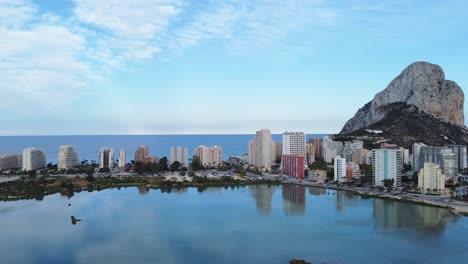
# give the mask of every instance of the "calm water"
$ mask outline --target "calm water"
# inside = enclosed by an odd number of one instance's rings
[[[174,146],[181,146],[188,147],[190,156],[198,145],[217,145],[223,147],[223,158],[225,159],[229,156],[246,154],[248,149],[247,146],[253,135],[144,135],[140,136],[132,135],[112,136],[0,136],[0,153],[20,153],[24,148],[35,147],[45,151],[48,161],[56,162],[60,145],[65,144],[69,144],[73,145],[78,153],[80,159],[97,160],[98,154],[101,147],[114,147],[117,159],[119,149],[124,148],[127,152],[127,162],[134,158],[134,154],[139,145],[148,145],[151,155],[156,155],[160,157],[165,156],[169,157],[170,148]],[[273,140],[277,141],[281,141],[281,135],[273,135]],[[306,138],[326,136],[321,134],[314,135],[310,134]]]
[[[48,196],[42,201],[0,202],[0,263],[218,263],[287,263],[292,258],[304,258],[315,263],[466,263],[468,239],[468,218],[460,217],[442,209],[375,199],[366,199],[343,192],[338,192],[300,186],[287,185],[277,187],[257,186],[231,189],[215,188],[200,192],[193,188],[165,193],[159,191],[134,188],[77,194],[69,200],[59,195]],[[70,219],[71,215],[83,220],[73,225]]]

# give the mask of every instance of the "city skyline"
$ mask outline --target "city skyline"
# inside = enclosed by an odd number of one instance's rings
[[[104,1],[76,0],[67,1],[5,0],[0,2],[0,35],[4,41],[0,45],[0,55],[4,58],[0,63],[0,95],[3,99],[0,135],[72,135],[135,134],[246,134],[261,127],[269,127],[274,134],[289,130],[310,133],[336,133],[355,112],[413,61],[427,61],[438,64],[444,69],[447,79],[455,81],[466,91],[468,80],[464,72],[468,55],[465,50],[468,40],[468,19],[464,13],[466,1],[451,1],[450,5],[436,0],[419,3],[359,1],[251,1],[199,1],[170,0]]]

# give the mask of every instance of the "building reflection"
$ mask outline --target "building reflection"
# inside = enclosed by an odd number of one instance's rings
[[[346,210],[347,207],[351,207],[358,206],[360,198],[352,193],[353,192],[345,191],[334,191],[334,193],[336,200],[335,204],[337,212],[342,212]]]
[[[373,199],[373,213],[375,221],[374,222],[377,227],[386,229],[399,228],[404,228],[408,227],[423,231],[424,231],[424,234],[437,234],[443,231],[446,224],[454,222],[459,218],[459,216],[450,212],[446,209],[412,204],[395,201],[379,199]]]
[[[301,185],[289,184],[285,184],[282,186],[283,208],[286,215],[304,215],[305,213],[306,202],[305,197],[305,187]]]
[[[327,192],[328,191],[324,188],[318,188],[312,187],[308,189],[309,194],[312,195],[316,196],[325,195]]]
[[[151,188],[147,188],[146,186],[137,186],[137,188],[139,192],[140,195],[147,195],[150,189]]]
[[[275,190],[276,187],[264,185],[254,185],[248,187],[251,196],[255,199],[256,203],[257,212],[261,213],[262,214],[270,214],[272,209],[272,198],[274,194]]]

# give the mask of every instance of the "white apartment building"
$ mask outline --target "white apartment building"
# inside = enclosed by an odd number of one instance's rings
[[[23,150],[22,159],[22,169],[28,171],[35,170],[46,167],[46,157],[43,151],[39,150],[35,148],[28,148]]]
[[[337,181],[342,182],[346,181],[346,159],[341,157],[342,156],[336,156],[334,159],[334,181]]]
[[[22,167],[22,155],[20,154],[1,154],[0,157],[0,171],[14,169],[18,169]]]
[[[209,147],[208,147],[204,145],[200,145],[195,149],[194,156],[200,157],[200,161],[204,167],[217,167],[221,165],[222,165],[222,148],[217,146]]]
[[[183,167],[189,168],[188,155],[188,148],[186,147],[176,146],[178,147],[171,147],[171,163],[173,163],[176,161],[178,161],[181,165]]]
[[[402,157],[402,153],[400,150],[390,149],[373,149],[372,152],[373,178],[373,184],[376,186],[384,186],[384,180],[389,179],[394,179],[394,187],[398,187],[401,186],[401,177]]]
[[[307,164],[306,145],[306,136],[304,132],[284,132],[282,138],[282,155],[299,155],[303,157],[304,157],[304,164],[305,168],[308,168]]]
[[[442,173],[440,166],[436,164],[427,162],[429,163],[424,163],[424,167],[419,171],[418,176],[418,189],[423,193],[429,193],[433,194],[436,193],[441,194],[445,193],[445,177]]]
[[[63,169],[67,170],[76,166],[79,164],[78,157],[78,156],[73,147],[74,146],[68,145],[62,145],[60,148],[58,156],[58,161],[57,165],[58,169]]]
[[[126,151],[124,149],[120,149],[119,153],[118,166],[121,168],[125,167],[126,163]]]
[[[253,165],[258,168],[262,168],[267,170],[271,170],[271,165],[272,167],[275,157],[275,150],[276,146],[274,141],[272,140],[271,131],[267,129],[263,129],[255,132],[256,134],[253,139],[249,143],[249,163]]]

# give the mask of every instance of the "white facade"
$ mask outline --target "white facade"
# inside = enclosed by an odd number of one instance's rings
[[[0,155],[0,171],[13,169],[17,169],[22,167],[22,155],[20,154],[4,154]]]
[[[126,151],[123,149],[121,149],[119,153],[118,166],[121,168],[125,167],[126,163]]]
[[[301,132],[285,132],[284,134],[283,132],[282,143],[282,155],[299,155],[303,157],[304,157],[304,164],[305,168],[308,168],[307,164],[306,145],[306,137],[305,133]]]
[[[420,157],[421,147],[426,146],[425,144],[421,143],[414,143],[412,149],[412,167],[413,171],[419,171],[423,164],[420,165]]]
[[[440,166],[436,164],[432,163],[425,163],[423,168],[419,170],[418,177],[418,187],[422,193],[436,193],[441,194],[445,193],[445,177],[442,173]]]
[[[73,147],[74,146],[68,145],[62,145],[60,148],[58,156],[58,161],[57,165],[58,169],[64,169],[66,170],[74,167],[78,165],[79,161],[78,160],[78,156]]]
[[[387,179],[394,179],[394,187],[399,187],[401,184],[401,174],[402,158],[400,150],[388,149],[373,149],[372,152],[373,178],[373,184],[376,186],[384,186],[383,181]]]
[[[203,145],[199,145],[195,150],[194,155],[200,158],[200,161],[204,167],[217,167],[221,165],[222,163],[222,148],[217,146],[209,147]]]
[[[46,167],[46,157],[43,151],[39,150],[35,148],[28,148],[23,150],[22,159],[22,169],[28,171],[35,170]]]
[[[256,131],[256,134],[253,139],[249,143],[249,160],[251,164],[258,168],[263,168],[267,170],[270,170],[275,158],[275,144],[272,138],[270,130],[266,129],[261,129],[263,130]]]
[[[171,147],[171,163],[173,163],[176,161],[177,161],[182,165],[180,166],[184,167],[188,168],[189,164],[188,159],[188,148],[186,147],[182,147],[178,146],[176,147]]]
[[[341,157],[342,156],[336,156],[334,159],[334,181],[338,181],[341,182],[346,181],[346,159]]]

